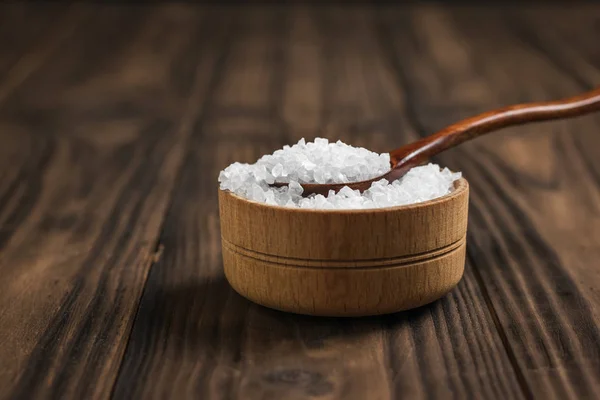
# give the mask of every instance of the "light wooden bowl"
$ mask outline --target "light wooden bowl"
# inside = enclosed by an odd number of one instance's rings
[[[305,210],[271,206],[247,200],[226,191],[219,190],[219,200],[224,270],[229,283],[238,293],[252,301],[270,308],[301,314],[325,316],[364,316],[391,313],[421,306],[441,298],[460,281],[464,271],[469,189],[466,179],[460,179],[451,193],[438,199],[413,205],[369,210]]]

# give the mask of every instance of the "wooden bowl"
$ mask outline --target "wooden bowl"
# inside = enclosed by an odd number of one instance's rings
[[[419,307],[442,297],[460,281],[464,271],[469,189],[466,179],[459,179],[451,193],[438,199],[413,205],[369,210],[309,210],[278,207],[250,201],[226,191],[219,190],[219,200],[224,270],[229,283],[242,296],[266,307],[301,314],[325,316],[361,316],[385,314]]]

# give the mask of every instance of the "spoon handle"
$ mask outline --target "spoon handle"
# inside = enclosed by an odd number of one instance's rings
[[[404,169],[418,165],[430,157],[450,148],[489,132],[501,129],[505,127],[533,122],[545,121],[573,117],[600,110],[600,87],[580,95],[556,101],[520,104],[492,110],[464,120],[449,126],[436,133],[393,151],[389,153],[395,169]]]

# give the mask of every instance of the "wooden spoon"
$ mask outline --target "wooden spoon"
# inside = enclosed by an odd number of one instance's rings
[[[428,158],[483,134],[510,126],[542,121],[569,118],[600,110],[600,87],[589,92],[576,96],[556,101],[520,104],[497,109],[469,118],[449,126],[429,136],[390,152],[391,170],[385,174],[372,179],[358,182],[335,184],[301,184],[304,190],[303,197],[312,194],[320,194],[327,195],[330,190],[338,191],[345,186],[362,192],[370,188],[372,183],[385,178],[391,182],[401,177],[412,168],[426,162]],[[282,187],[288,183],[275,183],[271,186]]]

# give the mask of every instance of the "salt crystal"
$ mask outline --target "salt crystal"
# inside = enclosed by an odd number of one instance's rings
[[[391,182],[384,179],[374,182],[369,189],[362,193],[353,190],[346,186],[337,193],[330,191],[327,197],[320,195],[311,195],[305,198],[301,197],[303,190],[301,183],[344,183],[368,180],[386,173],[390,168],[390,157],[388,153],[378,154],[363,148],[352,147],[338,140],[334,144],[323,138],[317,138],[312,142],[306,142],[304,138],[291,146],[287,145],[271,154],[263,156],[254,164],[233,163],[219,173],[220,188],[257,202],[286,207],[314,209],[354,209],[377,208],[410,204],[433,199],[450,193],[453,187],[453,182],[461,177],[461,173],[455,173],[446,168],[442,169],[435,163],[413,168],[401,179]],[[276,181],[288,183],[288,187],[276,188],[269,186]]]
[[[325,172],[321,170],[317,170],[314,174],[314,180],[316,183],[323,184],[327,183],[327,180],[325,176]]]
[[[275,178],[282,176],[283,169],[283,165],[282,165],[278,163],[272,168],[271,173]]]
[[[252,197],[257,201],[264,202],[266,198],[265,195],[265,194],[261,187],[257,184],[253,184],[252,187]]]
[[[264,178],[265,183],[269,184],[269,185],[274,183],[275,182],[275,178],[272,174],[267,171],[266,170],[264,177],[265,175],[265,180]]]
[[[288,186],[289,190],[289,192],[295,194],[299,196],[302,195],[303,191],[303,187],[297,182],[295,181],[291,181]]]

